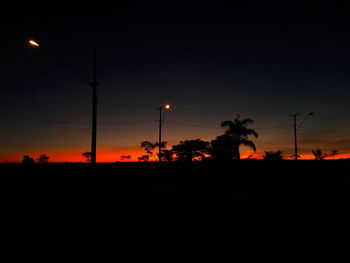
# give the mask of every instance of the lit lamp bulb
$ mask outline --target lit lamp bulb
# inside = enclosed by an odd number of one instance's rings
[[[165,107],[165,109],[168,109],[166,110],[170,109],[170,105],[168,104],[166,104]]]
[[[33,46],[39,47],[39,45],[36,41],[32,40],[29,40],[29,44]]]

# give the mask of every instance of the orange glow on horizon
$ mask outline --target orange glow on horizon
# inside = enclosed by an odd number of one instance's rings
[[[255,159],[263,159],[264,153],[265,152],[246,152],[242,154],[241,155],[241,159],[246,159],[250,158]],[[325,160],[330,160],[345,159],[350,158],[350,153],[339,153],[338,155],[330,157],[325,158]],[[300,154],[299,160],[314,160],[315,158],[313,154],[311,153],[302,153],[304,154]],[[283,155],[285,160],[292,160],[291,154],[289,155],[283,154],[283,151],[282,154]]]
[[[46,154],[49,158],[49,162],[86,162],[86,159],[81,154],[89,150],[66,150],[68,151],[56,150],[58,151],[34,152],[29,153],[27,152],[19,153],[16,155],[0,156],[0,163],[9,162],[21,162],[23,158],[23,155],[28,155],[35,160],[42,154]],[[124,148],[126,149],[106,150],[97,151],[97,162],[134,162],[138,161],[137,158],[145,154],[143,149],[139,148]]]
[[[40,152],[21,152],[15,155],[0,155],[0,163],[5,163],[14,162],[19,163],[23,160],[23,155],[28,155],[35,160],[37,160],[41,154],[46,154],[49,158],[49,162],[86,162],[86,160],[81,154],[89,150],[70,150],[66,151],[60,150],[55,151],[51,150],[52,151]],[[123,148],[125,149],[105,150],[97,151],[97,162],[107,162],[111,163],[116,162],[136,162],[139,160],[137,158],[145,154],[144,150],[140,148]],[[246,159],[250,158],[255,159],[263,159],[264,153],[262,152],[245,152],[241,154],[241,159]],[[333,157],[324,158],[328,160],[345,159],[350,158],[350,153],[341,153]],[[307,153],[303,154],[300,154],[300,160],[314,160],[314,157],[312,153]],[[284,159],[289,160],[294,159],[289,155],[284,154]],[[151,159],[150,161],[156,161]]]

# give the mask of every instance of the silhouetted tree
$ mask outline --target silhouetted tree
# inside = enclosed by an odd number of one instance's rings
[[[86,158],[87,163],[88,162],[91,162],[92,153],[87,151],[88,152],[83,152],[82,155],[85,159]]]
[[[313,155],[314,153],[315,160],[322,160],[328,157],[332,157],[338,154],[339,154],[337,150],[334,150],[330,153],[323,153],[321,149],[316,149],[318,150],[312,150]]]
[[[268,152],[269,151],[265,151],[265,153],[263,157],[264,160],[283,160],[283,158],[282,151],[274,151],[276,152],[272,151]]]
[[[23,158],[22,163],[26,165],[33,165],[35,163],[34,160],[34,159],[27,155],[24,155]]]
[[[194,140],[190,140],[180,141],[180,143],[176,145],[172,146],[172,152],[176,155],[176,159],[180,161],[193,161],[193,159],[198,158],[199,158],[203,160],[208,152],[209,142],[198,139]]]
[[[173,154],[174,154],[172,150],[169,150],[165,149],[163,150],[162,151],[162,157],[163,159],[161,160],[166,161],[173,161]]]
[[[120,158],[120,160],[124,160],[122,161],[126,160],[130,160],[131,159],[131,155],[121,155]]]
[[[253,141],[249,140],[249,136],[253,136],[257,138],[258,137],[258,133],[254,130],[250,128],[246,127],[246,126],[254,123],[255,122],[251,119],[247,118],[247,119],[240,120],[240,115],[236,115],[238,116],[232,121],[228,120],[221,123],[221,126],[227,128],[225,132],[225,135],[231,136],[234,142],[234,150],[233,150],[235,154],[234,158],[239,160],[240,158],[240,146],[246,146],[251,148],[255,151],[256,151],[256,147]]]
[[[141,163],[141,161],[146,162],[150,161],[149,160],[149,156],[148,155],[145,155],[141,156],[137,158],[139,162],[140,161]]]
[[[48,163],[48,161],[49,157],[45,154],[44,154],[40,155],[41,156],[37,159],[37,163],[40,164],[44,164]]]
[[[142,142],[141,143],[141,148],[142,148],[146,151],[146,155],[149,157],[148,160],[151,158],[155,158],[153,159],[156,160],[155,153],[154,155],[154,150],[159,147],[159,143],[153,143],[149,141],[144,141]],[[164,141],[162,142],[161,143],[161,149],[165,149],[167,144],[168,143]],[[159,157],[157,158],[162,158],[162,156],[157,156]],[[162,155],[163,150],[161,150],[161,155]]]
[[[208,153],[213,159],[220,160],[231,160],[236,156],[234,150],[235,152],[235,141],[233,137],[229,135],[224,134],[224,135],[217,136],[216,139],[215,139],[210,142],[210,146],[208,149]]]

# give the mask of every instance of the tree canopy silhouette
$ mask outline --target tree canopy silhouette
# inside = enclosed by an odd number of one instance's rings
[[[235,141],[233,137],[229,135],[225,134],[223,135],[217,136],[216,139],[215,139],[210,142],[210,146],[208,149],[208,153],[213,159],[218,160],[231,160],[236,156],[235,151]]]
[[[315,160],[323,160],[328,157],[332,157],[339,154],[337,150],[334,150],[330,153],[322,153],[324,152],[320,149],[316,149],[318,150],[312,150],[312,152],[315,158]]]
[[[208,152],[209,142],[198,139],[194,139],[196,140],[190,140],[180,141],[180,143],[172,146],[172,151],[176,156],[176,160],[181,161],[192,161],[196,158],[203,160]]]
[[[278,150],[280,151],[265,151],[265,153],[263,157],[264,160],[283,160],[283,158],[282,151]]]
[[[149,141],[142,141],[141,144],[141,148],[142,148],[146,151],[146,155],[139,157],[138,158],[139,161],[149,161],[152,157],[155,161],[156,159],[156,154],[154,154],[154,150],[159,147],[159,143],[153,143]],[[168,159],[170,158],[168,153],[167,153],[165,149],[168,142],[165,141],[161,142],[161,152],[160,156],[157,157],[159,158]],[[164,155],[167,154],[166,156]],[[166,157],[168,158],[163,158]]]
[[[249,140],[249,136],[253,136],[256,138],[258,137],[258,133],[254,130],[250,128],[246,127],[246,126],[254,123],[255,122],[251,119],[247,118],[247,119],[240,120],[240,115],[236,115],[238,116],[232,121],[230,120],[222,121],[221,126],[222,127],[226,128],[225,135],[229,136],[231,137],[233,141],[234,153],[234,158],[239,160],[240,158],[240,146],[246,146],[251,148],[255,151],[256,151],[256,147],[253,141]]]
[[[49,157],[45,154],[44,154],[40,155],[41,156],[37,159],[37,163],[40,164],[44,164],[48,163]]]

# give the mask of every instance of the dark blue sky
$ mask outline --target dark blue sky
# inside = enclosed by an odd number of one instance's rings
[[[45,6],[28,5],[6,8],[1,21],[4,26],[1,45],[1,69],[2,75],[0,113],[13,115],[18,117],[0,116],[2,140],[1,155],[29,152],[33,149],[80,149],[89,147],[89,126],[84,124],[65,124],[45,122],[44,120],[59,120],[71,122],[90,122],[90,88],[62,64],[61,59],[89,78],[91,73],[92,51],[93,42],[98,46],[99,122],[150,122],[141,124],[100,125],[99,134],[99,149],[114,149],[120,147],[137,147],[142,139],[157,140],[157,125],[153,123],[157,118],[156,108],[165,103],[171,103],[175,107],[166,117],[169,123],[165,128],[166,139],[172,144],[184,139],[212,139],[223,131],[206,127],[219,127],[222,120],[233,119],[236,114],[254,119],[256,128],[285,127],[258,130],[261,136],[257,141],[258,151],[283,149],[286,153],[292,152],[292,119],[288,116],[295,112],[301,113],[301,119],[310,111],[317,112],[304,126],[308,128],[301,131],[301,149],[308,153],[312,149],[320,148],[330,150],[333,146],[342,152],[350,152],[349,99],[350,70],[349,6],[339,2],[312,5],[282,2],[283,4],[249,3],[237,5],[159,5],[138,5],[110,6],[98,3],[94,6],[73,6],[62,2]],[[34,38],[43,46],[38,49],[30,48],[25,42],[30,38]],[[198,125],[203,127],[181,126],[179,122]],[[42,119],[36,121],[29,118]]]

